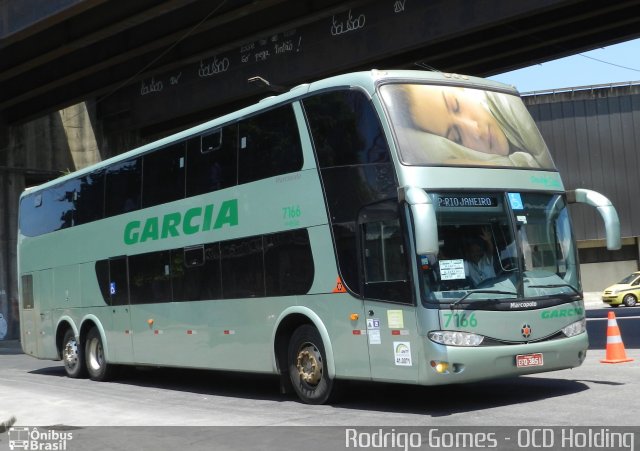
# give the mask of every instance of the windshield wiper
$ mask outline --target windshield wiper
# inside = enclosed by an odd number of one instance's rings
[[[571,289],[576,295],[580,296],[580,292],[570,284],[549,284],[547,285],[530,285],[526,287],[529,288],[556,288],[567,287]]]
[[[477,290],[475,291],[471,291],[466,294],[462,297],[454,302],[450,304],[450,310],[454,310],[455,306],[456,306],[468,298],[472,295],[477,293],[496,294],[501,294],[517,296],[517,293],[507,291],[493,290]],[[478,300],[487,301],[498,301],[501,299],[490,299],[482,298]]]

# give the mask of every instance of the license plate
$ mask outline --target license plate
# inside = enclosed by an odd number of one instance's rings
[[[516,366],[520,368],[526,367],[543,366],[543,353],[534,353],[532,354],[520,355],[516,355]]]

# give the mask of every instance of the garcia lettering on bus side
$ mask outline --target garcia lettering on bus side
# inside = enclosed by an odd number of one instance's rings
[[[150,217],[143,221],[135,220],[128,223],[124,230],[124,243],[129,245],[184,235],[189,235],[221,228],[226,225],[231,226],[238,226],[238,199],[231,199],[221,203],[216,215],[214,204],[209,204],[202,207],[194,207],[182,212],[174,212],[159,216]]]
[[[557,310],[549,310],[541,312],[541,318],[544,319],[561,318],[577,316],[579,317],[584,315],[584,310],[578,306],[574,308],[563,309]]]

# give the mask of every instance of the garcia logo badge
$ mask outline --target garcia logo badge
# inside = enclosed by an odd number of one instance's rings
[[[525,339],[530,337],[532,332],[532,329],[530,325],[528,324],[524,324],[521,329],[521,333],[522,335]]]

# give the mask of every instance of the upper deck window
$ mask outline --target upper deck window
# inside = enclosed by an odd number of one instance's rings
[[[249,118],[239,123],[238,162],[238,182],[241,184],[301,170],[303,163],[302,149],[294,111],[290,104],[280,107]]]
[[[381,87],[380,92],[395,129],[402,161],[407,165],[428,166],[483,166],[529,168],[556,170],[550,154],[533,120],[519,97],[502,93],[461,87],[414,84],[389,84]]]
[[[390,162],[389,150],[380,121],[368,97],[360,91],[354,90],[343,90],[324,93],[307,98],[303,101],[312,134],[319,163],[321,168],[366,164],[386,163]]]

